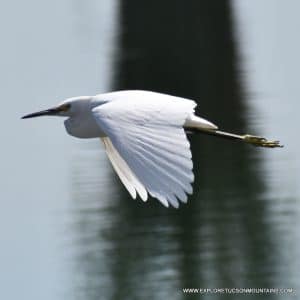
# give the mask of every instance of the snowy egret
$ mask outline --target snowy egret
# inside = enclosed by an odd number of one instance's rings
[[[168,208],[169,204],[177,208],[180,201],[186,203],[188,194],[193,192],[192,184],[194,180],[192,156],[189,142],[186,135],[186,131],[197,131],[226,138],[239,140],[256,146],[269,147],[281,147],[278,141],[270,141],[261,137],[249,135],[238,135],[220,131],[216,125],[194,114],[196,103],[192,100],[149,91],[131,90],[133,91],[120,91],[92,96],[84,96],[69,98],[53,108],[23,116],[23,119],[47,115],[68,117],[64,122],[66,130],[70,135],[80,138],[101,138],[108,156],[114,169],[131,196],[135,199],[138,194],[142,200],[147,201],[148,193]]]

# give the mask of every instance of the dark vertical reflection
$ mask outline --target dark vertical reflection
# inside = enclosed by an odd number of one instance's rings
[[[111,197],[110,209],[104,212],[111,221],[104,229],[101,222],[95,236],[108,245],[107,250],[97,248],[101,255],[88,255],[89,259],[82,264],[91,282],[99,280],[98,289],[94,294],[89,291],[97,286],[87,281],[84,286],[90,299],[98,299],[100,293],[111,299],[188,299],[192,296],[183,294],[182,287],[272,287],[272,274],[275,263],[270,252],[274,252],[271,229],[265,221],[266,203],[260,199],[263,188],[256,154],[261,150],[214,138],[199,135],[191,137],[196,179],[194,186],[195,191],[189,202],[178,210],[165,208],[152,199],[146,203],[131,200],[123,187],[117,184],[118,193]],[[120,8],[119,58],[115,68],[116,75],[111,89],[147,89],[198,100],[198,113],[216,123],[222,128],[239,132],[247,132],[245,100],[238,66],[237,47],[234,40],[231,7],[228,1],[171,0],[159,1],[122,0]],[[106,267],[102,267],[104,258]]]
[[[155,203],[138,208],[136,203],[122,200],[120,204],[119,222],[126,225],[125,239],[114,240],[115,262],[118,268],[113,269],[116,291],[122,288],[130,295],[135,295],[140,284],[136,286],[136,269],[140,270],[140,276],[147,278],[148,284],[142,288],[143,294],[153,296],[163,292],[172,281],[176,281],[176,294],[180,295],[180,287],[255,286],[271,285],[272,280],[265,271],[270,266],[269,253],[272,247],[269,229],[264,223],[265,206],[257,197],[263,189],[259,176],[257,163],[251,154],[258,150],[209,137],[195,136],[192,140],[196,179],[194,196],[189,204],[178,211],[164,209]],[[228,1],[173,1],[147,2],[135,0],[122,0],[121,7],[120,57],[117,67],[117,73],[113,89],[143,89],[163,92],[198,100],[199,114],[216,122],[220,127],[241,132],[247,132],[245,117],[244,95],[241,83],[241,74],[238,70],[237,52],[233,34],[231,8]],[[165,269],[173,270],[171,278],[164,277],[160,284],[156,273]],[[128,255],[122,255],[121,249],[126,246],[134,258],[132,267],[128,266]],[[150,263],[161,257],[161,263],[156,268]],[[160,288],[154,290],[151,282],[155,282]],[[173,256],[174,260],[163,260],[169,255]],[[122,272],[118,269],[125,264],[127,268]],[[170,229],[163,231],[165,227]]]

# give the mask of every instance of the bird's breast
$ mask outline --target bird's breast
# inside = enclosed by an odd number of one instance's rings
[[[92,116],[87,116],[83,118],[69,117],[64,123],[67,133],[71,135],[72,136],[79,138],[96,138],[106,136],[102,130],[101,130]]]

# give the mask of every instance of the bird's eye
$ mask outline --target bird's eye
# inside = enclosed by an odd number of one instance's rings
[[[71,104],[67,103],[65,104],[64,104],[59,107],[59,111],[64,112],[68,111],[71,107]]]

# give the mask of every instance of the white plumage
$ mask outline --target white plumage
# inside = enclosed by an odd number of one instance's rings
[[[144,186],[132,171],[124,160],[120,155],[113,145],[109,137],[103,137],[102,140],[104,144],[107,155],[111,162],[114,169],[118,175],[120,179],[134,200],[136,197],[136,191],[143,201],[147,201],[148,197],[147,191]]]
[[[126,98],[122,97],[118,100],[112,101],[103,105],[97,106],[92,110],[97,123],[106,135],[104,142],[109,157],[121,180],[131,194],[135,199],[135,188],[142,199],[146,199],[144,192],[146,190],[166,206],[171,205],[178,207],[178,200],[186,203],[187,197],[186,193],[191,194],[193,190],[191,184],[194,179],[190,147],[183,126],[188,116],[192,114],[196,105],[194,101],[158,94],[141,92],[132,94],[127,91]],[[144,189],[140,187],[137,182],[141,184]],[[123,161],[119,159],[121,154]]]
[[[144,202],[148,199],[148,193],[159,200],[163,205],[168,206],[178,207],[180,201],[186,203],[188,194],[193,192],[192,184],[194,180],[192,156],[189,142],[183,127],[195,128],[214,131],[218,128],[208,121],[194,115],[194,110],[196,105],[195,101],[158,93],[143,91],[120,91],[93,96],[85,96],[70,98],[64,101],[58,107],[25,116],[27,118],[44,115],[56,115],[69,117],[65,122],[66,129],[69,134],[80,138],[91,138],[100,137],[104,144],[107,155],[120,179],[132,197],[136,199],[137,193]]]

